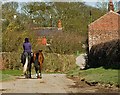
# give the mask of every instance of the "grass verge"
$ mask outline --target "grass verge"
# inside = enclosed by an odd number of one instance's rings
[[[15,76],[19,76],[23,73],[22,72],[21,70],[1,70],[0,73],[0,82],[3,81],[1,82],[6,81],[15,80]]]
[[[118,74],[118,70],[112,69],[105,69],[101,67],[97,68],[92,68],[85,70],[80,70],[79,68],[75,68],[75,69],[70,71],[67,73],[69,77],[70,76],[79,76],[81,80],[82,79],[85,79],[85,81],[93,83],[91,82],[97,82],[107,84],[111,84],[118,85],[118,78],[119,80]]]

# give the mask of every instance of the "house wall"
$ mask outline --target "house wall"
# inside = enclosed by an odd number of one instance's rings
[[[97,30],[99,31],[95,31],[91,30],[93,31],[89,31],[89,50],[90,50],[92,46],[102,43],[109,42],[116,39],[119,39],[119,35],[118,32],[120,31],[114,31],[116,30],[112,31],[113,30],[109,31],[101,31]]]

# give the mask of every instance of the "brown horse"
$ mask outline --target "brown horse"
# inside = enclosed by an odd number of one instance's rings
[[[42,69],[42,65],[44,61],[44,57],[42,51],[43,50],[39,50],[39,51],[33,53],[33,60],[36,73],[37,78],[42,78],[42,72],[41,74]],[[39,71],[39,72],[38,73],[38,71]]]

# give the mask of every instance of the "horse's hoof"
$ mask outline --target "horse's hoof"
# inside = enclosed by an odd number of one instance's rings
[[[28,77],[29,76],[25,76],[26,80]]]
[[[37,76],[37,78],[40,78],[40,76]]]
[[[31,78],[31,77],[32,76],[28,77]]]
[[[42,79],[42,76],[40,76],[40,79]]]
[[[31,78],[31,74],[30,75],[29,73],[28,78]]]

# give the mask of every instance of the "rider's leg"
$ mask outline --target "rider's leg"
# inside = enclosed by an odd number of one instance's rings
[[[21,63],[23,63],[23,58],[24,54],[22,52],[21,57]]]
[[[24,53],[23,52],[21,59],[22,62],[21,62],[23,65],[24,66],[26,58],[25,57]]]

